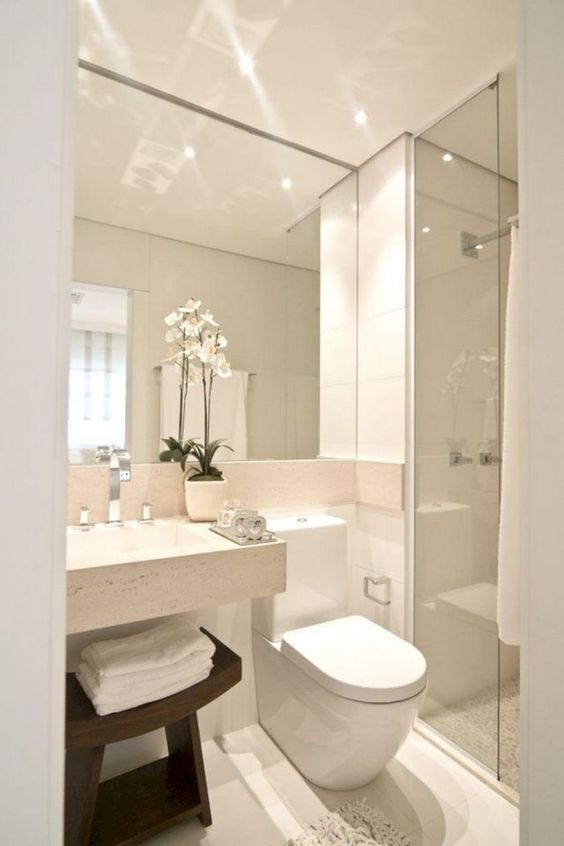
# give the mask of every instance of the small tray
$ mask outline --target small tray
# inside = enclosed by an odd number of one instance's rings
[[[209,526],[209,530],[241,546],[253,545],[257,545],[274,542],[277,539],[272,532],[267,531],[263,537],[259,539],[252,539],[240,537],[233,534],[230,529],[221,527],[216,524]]]

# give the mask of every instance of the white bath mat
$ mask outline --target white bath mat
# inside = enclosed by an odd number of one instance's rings
[[[353,804],[347,803],[321,819],[317,824],[306,829],[295,839],[289,841],[287,846],[410,846],[411,842],[407,836],[396,829],[380,810],[371,808],[364,799]]]

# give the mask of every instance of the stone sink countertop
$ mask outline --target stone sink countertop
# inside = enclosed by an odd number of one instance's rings
[[[133,520],[122,528],[108,528],[98,525],[88,533],[70,526],[67,533],[67,630],[68,634],[221,605],[284,592],[286,585],[286,543],[277,539],[267,543],[240,546],[210,531],[207,523],[192,523],[186,518],[160,519],[144,527]]]

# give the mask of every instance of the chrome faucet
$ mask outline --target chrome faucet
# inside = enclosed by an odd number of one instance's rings
[[[449,466],[459,466],[473,463],[473,458],[464,456],[461,452],[457,451],[449,453]]]
[[[122,526],[120,502],[120,494],[121,482],[127,482],[131,480],[131,460],[128,450],[107,446],[98,446],[96,459],[98,464],[109,464],[109,498],[108,519],[105,525],[114,526]]]

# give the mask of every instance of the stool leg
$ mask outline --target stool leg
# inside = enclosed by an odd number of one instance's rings
[[[88,846],[95,808],[99,779],[105,746],[91,748],[68,750],[66,754],[65,769],[65,846]]]
[[[170,755],[180,755],[186,762],[187,774],[193,781],[197,788],[202,809],[199,815],[200,820],[205,827],[210,826],[212,821],[208,791],[203,759],[197,714],[193,713],[183,720],[165,727],[168,747]]]

